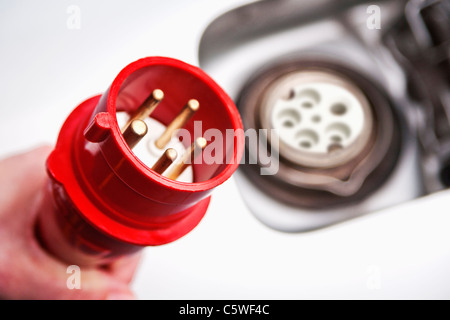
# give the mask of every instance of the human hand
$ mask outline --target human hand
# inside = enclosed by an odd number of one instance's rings
[[[0,298],[17,299],[134,299],[133,295],[129,288],[129,284],[133,276],[138,263],[139,256],[123,258],[105,267],[81,269],[81,289],[68,289],[66,280],[72,275],[67,273],[67,265],[53,257],[41,247],[35,236],[35,225],[39,202],[47,177],[44,163],[51,150],[51,147],[41,147],[32,151],[5,159],[0,161],[0,294]]]

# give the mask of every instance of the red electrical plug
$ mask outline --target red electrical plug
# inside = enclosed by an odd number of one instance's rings
[[[200,69],[170,58],[152,57],[136,61],[122,70],[105,94],[86,100],[72,112],[62,127],[57,144],[47,161],[49,180],[38,219],[38,235],[45,247],[56,256],[70,264],[91,265],[107,263],[120,256],[136,252],[144,246],[160,245],[174,241],[191,231],[201,220],[207,210],[212,189],[227,180],[237,168],[243,151],[244,138],[239,114],[232,101],[220,87]],[[224,161],[198,161],[197,154],[192,165],[192,183],[173,180],[189,165],[173,164],[172,180],[161,174],[173,160],[173,149],[168,150],[153,167],[138,157],[131,149],[140,140],[139,129],[145,135],[149,118],[148,112],[152,118],[168,127],[165,136],[182,126],[189,134],[181,142],[186,154],[178,160],[194,159],[194,154],[198,153],[194,142],[209,142],[202,138],[209,128],[221,133],[224,140],[234,131],[231,141],[215,144],[214,157]],[[129,119],[125,126],[119,126],[117,111],[126,114]],[[167,140],[160,135],[158,142],[163,145],[167,144]],[[136,122],[131,129],[130,121],[140,117]],[[193,124],[201,121],[201,131]],[[157,147],[153,144],[149,152]],[[151,123],[148,132],[153,130]],[[147,113],[141,113],[147,107]]]

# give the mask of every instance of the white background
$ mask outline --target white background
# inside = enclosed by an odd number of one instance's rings
[[[437,194],[320,231],[306,234],[286,234],[271,230],[256,220],[246,208],[232,179],[215,191],[209,211],[198,227],[186,237],[168,245],[147,249],[132,286],[140,299],[203,299],[228,298],[232,299],[325,298],[450,298],[450,279],[448,270],[450,265],[450,219],[448,215],[449,192]],[[5,156],[44,143],[54,143],[62,123],[73,108],[82,101],[105,90],[119,71],[130,62],[145,56],[159,55],[177,58],[196,65],[198,42],[205,27],[218,15],[244,2],[239,0],[153,1],[55,1],[8,1],[0,0],[0,155]],[[67,7],[77,5],[81,11],[81,29],[70,30],[67,26]]]

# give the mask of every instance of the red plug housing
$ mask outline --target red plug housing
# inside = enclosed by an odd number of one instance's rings
[[[56,146],[47,161],[49,180],[38,219],[38,234],[45,247],[52,253],[67,263],[82,265],[92,265],[108,263],[120,256],[133,253],[145,246],[162,245],[178,239],[188,233],[200,222],[208,207],[212,190],[230,177],[238,166],[242,155],[244,142],[241,119],[235,105],[225,92],[208,76],[200,69],[177,60],[161,57],[150,57],[136,61],[122,70],[105,93],[85,101],[72,112],[62,127]],[[223,147],[215,150],[216,156],[223,158],[223,162],[208,164],[203,161],[193,163],[193,183],[181,182],[169,179],[153,171],[136,156],[125,141],[116,118],[116,111],[134,112],[156,88],[164,90],[165,98],[150,116],[166,125],[174,118],[182,105],[191,98],[196,98],[202,107],[194,116],[195,121],[201,121],[203,133],[209,129],[218,129],[224,138],[228,136],[231,128],[234,132],[232,142],[222,143]],[[192,141],[181,141],[186,148],[196,139],[193,120],[183,127],[191,133]]]

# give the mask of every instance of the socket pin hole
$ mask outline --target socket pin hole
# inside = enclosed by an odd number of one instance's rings
[[[309,101],[305,101],[301,103],[301,106],[304,108],[309,109],[313,107],[313,103]]]
[[[281,120],[282,127],[291,128],[300,123],[301,119],[300,113],[294,109],[290,108],[282,110],[278,115],[278,119]]]
[[[341,116],[347,113],[347,106],[342,103],[336,103],[331,106],[331,110],[330,108],[332,114],[337,116]]]
[[[302,148],[310,149],[312,146],[318,144],[319,140],[319,137],[317,133],[312,130],[306,129],[308,130],[303,130],[297,133],[296,136],[297,140],[299,141],[298,145]]]
[[[310,104],[310,108],[311,107],[315,104],[319,104],[321,99],[321,97],[318,91],[314,89],[304,89],[298,94],[298,98],[307,100]],[[303,107],[307,107],[306,105]]]
[[[307,149],[311,148],[312,144],[308,141],[301,141],[299,144],[300,147]]]
[[[283,122],[283,126],[287,128],[291,128],[295,125],[294,124],[292,121],[288,120],[287,120]]]
[[[333,133],[332,136],[336,136],[335,132],[340,133],[346,137],[347,138],[349,138],[351,134],[351,132],[350,128],[347,124],[341,123],[334,123],[327,127],[326,131],[329,132]]]
[[[332,135],[334,136],[331,136],[330,140],[335,143],[339,143],[342,142],[342,138],[341,137],[337,135]]]

